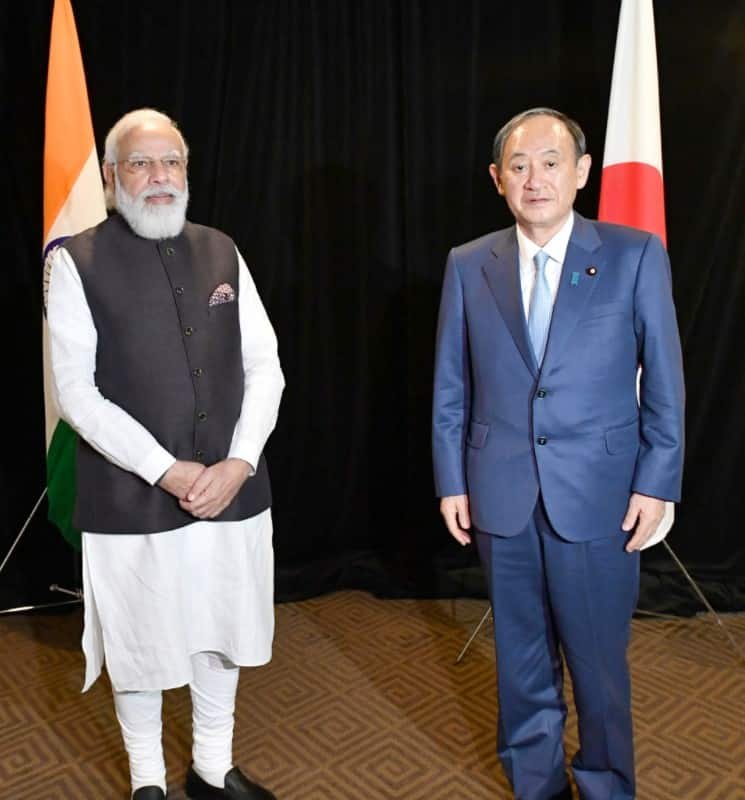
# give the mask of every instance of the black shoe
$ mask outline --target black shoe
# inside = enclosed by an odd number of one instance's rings
[[[197,774],[191,764],[186,777],[186,795],[193,800],[276,800],[275,795],[260,785],[251,781],[235,766],[225,776],[223,789],[217,788],[207,783]]]
[[[145,786],[136,790],[132,796],[132,800],[165,800],[166,796],[163,791],[159,786]]]
[[[552,796],[551,800],[573,800],[573,796],[572,792],[571,785],[568,784],[561,792],[557,794]]]

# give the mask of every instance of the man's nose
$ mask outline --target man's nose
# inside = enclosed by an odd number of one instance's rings
[[[526,187],[530,189],[536,189],[540,188],[542,181],[542,175],[540,169],[532,164],[528,169],[526,183]]]
[[[151,162],[149,173],[149,181],[152,183],[161,183],[167,181],[168,177],[168,173],[163,164],[160,160],[156,159]]]

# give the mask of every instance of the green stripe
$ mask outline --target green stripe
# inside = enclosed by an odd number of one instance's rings
[[[60,420],[55,428],[47,455],[48,515],[49,520],[57,526],[68,543],[77,550],[81,551],[81,536],[79,530],[72,523],[76,493],[76,466],[77,436],[68,424]]]

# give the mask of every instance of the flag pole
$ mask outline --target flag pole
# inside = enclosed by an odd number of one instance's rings
[[[662,162],[661,123],[653,0],[621,0],[609,104],[598,216],[600,220],[634,227],[658,235],[663,244],[667,244]],[[664,540],[674,521],[674,504],[667,501],[665,515],[656,532],[645,547],[662,542],[670,556],[695,594],[714,618],[744,665],[745,660],[741,649],[669,543]]]
[[[106,217],[104,193],[98,162],[82,57],[71,0],[53,0],[46,93],[44,153],[44,195],[43,280],[48,288],[54,250],[68,238],[103,221]],[[53,396],[47,330],[44,324],[43,349],[46,431],[47,437],[47,487],[40,497],[0,566],[1,574],[46,495],[48,503],[48,516],[69,543],[79,549],[80,534],[73,523],[76,434],[59,416]],[[64,604],[81,602],[81,589],[66,590],[53,583],[49,590],[70,593],[75,599]],[[22,606],[20,611],[60,604],[48,604],[43,606]]]

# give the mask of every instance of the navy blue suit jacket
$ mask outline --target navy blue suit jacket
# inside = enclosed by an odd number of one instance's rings
[[[517,237],[514,227],[489,234],[450,251],[443,286],[437,337],[433,413],[433,453],[437,496],[468,494],[475,528],[507,537],[521,532],[531,517],[540,489],[551,524],[563,538],[579,542],[618,534],[632,491],[678,502],[682,475],[684,395],[680,343],[672,297],[670,269],[666,252],[659,238],[635,229],[587,220],[577,213],[564,262],[544,359],[540,371],[532,353],[521,296]],[[640,403],[637,399],[637,370],[642,365]]]

